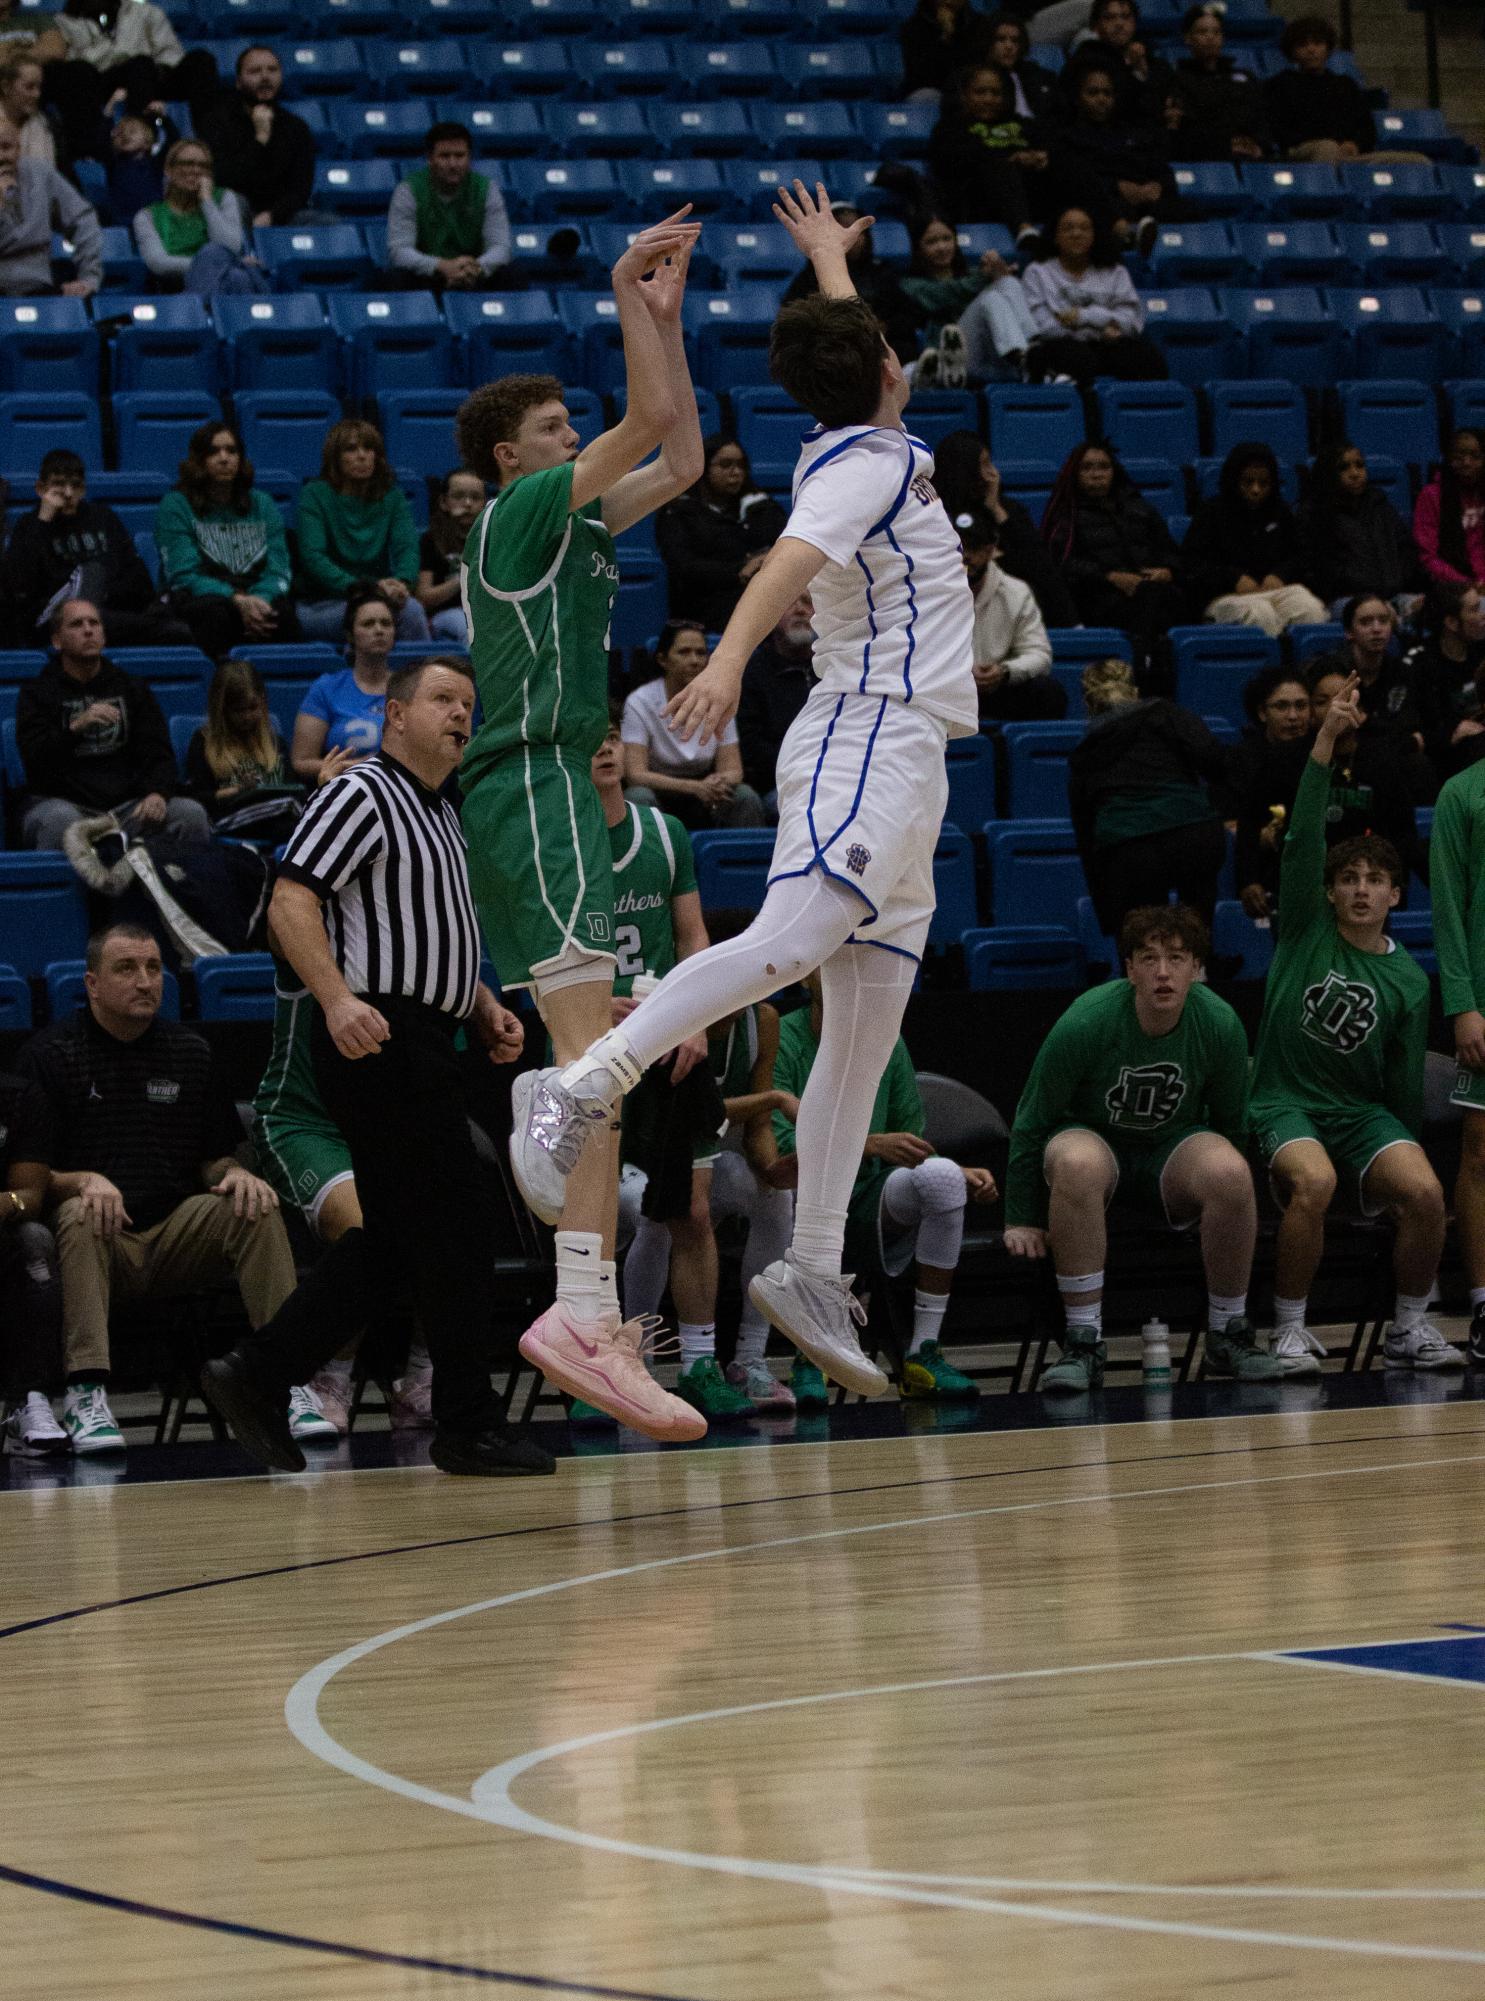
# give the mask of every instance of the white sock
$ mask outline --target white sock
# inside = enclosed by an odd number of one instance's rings
[[[1273,1303],[1276,1328],[1303,1327],[1306,1321],[1307,1305],[1307,1296],[1291,1298],[1275,1294]]]
[[[1075,1328],[1101,1335],[1102,1329],[1101,1313],[1104,1273],[1101,1269],[1095,1272],[1079,1275],[1057,1274],[1057,1283],[1064,1310],[1067,1329]],[[1099,1295],[1091,1304],[1086,1301],[1089,1294]]]
[[[846,1217],[846,1210],[826,1211],[817,1204],[797,1209],[791,1248],[794,1261],[801,1269],[814,1276],[826,1279],[840,1277]]]
[[[1229,1320],[1246,1316],[1247,1292],[1239,1295],[1225,1296],[1209,1292],[1208,1299],[1208,1326],[1211,1331],[1224,1332]]]
[[[917,1287],[914,1294],[914,1326],[908,1350],[909,1354],[915,1354],[926,1341],[940,1341],[943,1323],[950,1295],[931,1293]]]
[[[764,1361],[769,1328],[769,1324],[749,1301],[740,1317],[735,1346],[734,1361],[745,1366],[760,1364]]]
[[[715,1323],[702,1324],[679,1322],[680,1356],[682,1373],[688,1370],[698,1361],[715,1357]]]
[[[578,1320],[586,1324],[617,1321],[618,1315],[615,1269],[613,1262],[602,1258],[602,1237],[596,1233],[559,1230],[556,1234],[557,1299],[567,1305]]]
[[[1393,1324],[1393,1331],[1403,1333],[1412,1331],[1425,1316],[1430,1297],[1428,1293],[1416,1296],[1403,1295],[1400,1291],[1396,1296]]]

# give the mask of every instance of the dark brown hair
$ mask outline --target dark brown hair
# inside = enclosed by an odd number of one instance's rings
[[[564,400],[564,386],[557,377],[547,374],[517,374],[502,377],[474,392],[459,408],[455,421],[456,439],[464,467],[487,481],[494,476],[494,447],[499,443],[513,441],[527,412],[546,402]]]
[[[880,320],[858,298],[836,299],[818,293],[786,304],[777,316],[770,342],[770,376],[826,429],[871,422],[882,398],[881,370],[887,343]]]
[[[322,454],[321,477],[337,492],[341,490],[340,456],[342,451],[368,444],[375,453],[374,468],[368,484],[370,498],[386,497],[396,483],[381,434],[377,427],[364,419],[351,418],[338,421],[327,431]]]
[[[1120,929],[1119,945],[1120,957],[1127,964],[1146,945],[1171,943],[1183,946],[1201,964],[1206,964],[1210,954],[1210,936],[1205,922],[1195,910],[1183,904],[1146,906],[1129,911]]]
[[[187,456],[179,463],[177,483],[195,514],[204,514],[211,505],[211,483],[206,467],[206,460],[218,435],[225,431],[231,436],[239,454],[239,468],[231,486],[227,504],[234,512],[246,514],[254,478],[254,467],[246,455],[240,435],[232,424],[222,418],[201,425],[193,432],[188,442]]]
[[[1370,865],[1387,874],[1396,888],[1404,888],[1407,877],[1407,869],[1393,843],[1380,836],[1368,834],[1352,837],[1337,843],[1327,851],[1324,865],[1323,880],[1326,888],[1332,887],[1339,873],[1347,867],[1356,864]]]

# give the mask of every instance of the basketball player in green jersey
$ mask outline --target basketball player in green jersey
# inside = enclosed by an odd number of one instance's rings
[[[701,436],[685,356],[680,316],[690,253],[699,232],[682,211],[638,235],[611,272],[626,365],[627,405],[621,422],[582,450],[555,377],[509,376],[473,394],[458,414],[458,436],[465,465],[500,488],[471,530],[464,554],[463,599],[484,720],[461,770],[471,880],[479,914],[504,987],[531,987],[560,1065],[609,1030],[616,957],[609,830],[589,773],[608,728],[608,625],[619,578],[613,537],[691,486],[702,472]],[[558,1226],[556,1302],[522,1339],[522,1352],[560,1387],[657,1439],[693,1438],[705,1432],[704,1419],[653,1381],[640,1356],[645,1331],[634,1321],[621,1326],[613,1261],[618,1176],[618,1120],[587,1151],[566,1185],[561,1209],[543,1217]],[[514,1117],[523,1123],[536,1073],[524,1073],[513,1094]]]
[[[1485,1368],[1485,762],[1484,758],[1451,777],[1438,794],[1429,853],[1434,939],[1438,959],[1443,1013],[1452,1017],[1458,1070],[1450,1101],[1461,1109],[1461,1159],[1455,1191],[1455,1215],[1472,1307],[1467,1360],[1472,1368]]]

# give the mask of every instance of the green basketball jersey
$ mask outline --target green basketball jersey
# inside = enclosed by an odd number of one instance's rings
[[[609,828],[612,851],[614,894],[614,941],[618,964],[614,992],[628,997],[638,974],[661,978],[677,964],[671,905],[676,896],[697,890],[697,883],[689,835],[681,822],[653,807],[641,808],[631,802],[622,821]]]
[[[576,513],[571,511],[572,463],[520,476],[488,505],[472,528],[463,556],[463,594],[471,657],[482,709],[483,722],[462,764],[461,783],[470,792],[493,762],[516,749],[561,747],[586,766],[608,730],[608,627],[619,578],[613,542],[596,501]]]
[[[1485,1009],[1485,761],[1479,761],[1448,780],[1437,796],[1429,854],[1434,940],[1438,958],[1443,1011],[1448,1016]]]
[[[278,1117],[290,1122],[320,1126],[330,1124],[315,1078],[310,1047],[310,1031],[318,1005],[286,962],[275,959],[275,1001],[271,1051],[252,1106],[259,1119]]]
[[[1330,799],[1330,769],[1312,758],[1305,764],[1282,852],[1280,886],[1281,928],[1268,978],[1253,1067],[1252,1094],[1255,1126],[1273,1109],[1302,1110],[1313,1117],[1348,1116],[1364,1107],[1383,1105],[1416,1134],[1421,1128],[1429,1006],[1428,977],[1394,940],[1384,954],[1365,953],[1342,938],[1324,884],[1326,810]]]
[[[1073,1125],[1097,1132],[1118,1153],[1164,1145],[1185,1131],[1213,1130],[1242,1148],[1246,1142],[1245,1089],[1248,1053],[1246,1037],[1236,1012],[1202,983],[1190,988],[1178,1025],[1164,1035],[1150,1036],[1139,1023],[1133,986],[1123,978],[1109,980],[1074,1000],[1044,1040],[1015,1113],[1005,1197],[1007,1225],[1045,1227],[1047,1205],[1043,1158],[1047,1142],[1060,1130]]]

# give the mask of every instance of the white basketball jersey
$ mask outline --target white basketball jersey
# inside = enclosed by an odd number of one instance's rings
[[[828,559],[811,586],[814,605],[814,671],[821,682],[834,690],[891,697],[939,720],[951,736],[974,734],[978,727],[977,691],[973,679],[973,603],[956,535],[932,483],[933,455],[922,442],[901,429],[863,426],[813,430],[806,438],[794,477],[792,510],[784,533],[817,547]]]

